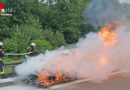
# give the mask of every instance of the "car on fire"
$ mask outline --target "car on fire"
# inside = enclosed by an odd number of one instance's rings
[[[75,79],[71,79],[71,78],[64,75],[59,72],[58,72],[55,74],[50,72],[46,70],[42,70],[44,71],[40,72],[39,76],[35,75],[28,75],[24,80],[23,78],[24,83],[25,83],[29,85],[35,86],[41,88],[45,88],[50,86],[53,85],[60,83],[63,83],[68,81],[72,81]],[[57,59],[62,56],[63,57],[74,55],[78,54],[77,53],[75,49],[65,49],[63,50],[62,50],[60,55],[56,57],[58,58],[55,59]]]

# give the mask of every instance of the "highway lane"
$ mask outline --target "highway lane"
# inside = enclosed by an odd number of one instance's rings
[[[80,82],[74,81],[76,82],[67,83],[59,85],[56,85],[51,87],[47,89],[46,90],[130,90],[130,79],[125,77],[117,76],[113,76],[115,77],[112,77],[108,80],[107,80],[101,83],[94,83],[86,81],[84,82],[85,81],[81,82],[80,80]],[[45,89],[38,88],[34,87],[31,87],[27,85],[23,84],[17,84],[17,85],[6,87],[4,87],[0,88],[0,90],[45,90]]]
[[[112,77],[108,80],[105,81],[101,83],[96,83],[88,82],[84,82],[72,85],[64,87],[62,87],[54,89],[52,90],[130,90],[130,78],[123,77],[119,76],[115,76],[113,77]]]

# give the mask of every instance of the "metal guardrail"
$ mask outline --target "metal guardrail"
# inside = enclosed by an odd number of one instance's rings
[[[18,62],[9,62],[3,63],[6,65],[3,67],[8,68],[12,68],[12,73],[10,74],[15,75],[15,71],[14,68],[18,65],[22,63],[21,61],[16,61]]]
[[[21,61],[16,61],[18,62],[7,62],[6,61],[5,66],[15,66],[22,63]]]
[[[12,74],[15,75],[15,73],[14,69],[17,65],[23,63],[21,61],[18,61],[14,62],[9,62],[3,63],[6,65],[3,67],[8,68],[10,68],[11,66],[12,70]],[[34,52],[30,52],[28,53],[9,53],[4,55],[7,56],[19,56],[28,55]]]

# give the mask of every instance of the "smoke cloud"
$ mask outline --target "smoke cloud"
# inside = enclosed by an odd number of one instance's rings
[[[92,0],[92,2],[88,5],[87,6],[84,12],[83,11],[83,16],[86,24],[90,24],[96,26],[103,26],[107,23],[111,23],[114,22],[112,21],[116,19],[122,22],[119,23],[124,24],[128,24],[129,21],[130,23],[129,16],[130,18],[130,14],[129,10],[130,6],[128,3],[130,2],[130,0]]]
[[[119,0],[120,3],[130,3],[130,0]]]
[[[108,74],[116,70],[124,72],[125,74],[129,74],[130,70],[130,54],[129,56],[130,50],[130,40],[129,19],[130,13],[129,11],[130,7],[127,2],[126,4],[121,2],[123,0],[93,0],[87,6],[83,14],[84,18],[86,24],[90,24],[96,26],[103,26],[108,23],[113,23],[113,20],[119,20],[120,24],[116,29],[115,27],[116,34],[117,35],[112,38],[118,42],[115,45],[111,45],[105,46],[103,36],[102,38],[100,34],[92,32],[86,35],[86,38],[80,38],[78,43],[76,44],[76,48],[70,51],[69,55],[66,50],[62,49],[60,49],[52,51],[46,51],[46,53],[29,59],[28,62],[22,64],[16,67],[16,71],[19,77],[25,78],[27,76],[31,74],[33,74],[37,75],[43,70],[47,70],[52,73],[60,72],[69,77],[81,79],[82,78],[89,78],[92,80],[90,81],[99,82],[108,79]]]

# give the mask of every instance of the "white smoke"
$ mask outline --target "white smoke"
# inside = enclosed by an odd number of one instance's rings
[[[130,0],[119,0],[120,3],[130,3]]]
[[[120,25],[116,30],[116,36],[113,38],[117,41],[116,45],[112,46],[104,46],[104,41],[98,33],[92,33],[92,32],[86,35],[86,38],[81,38],[77,44],[76,43],[75,54],[69,55],[64,55],[62,54],[63,50],[60,50],[48,51],[44,54],[38,55],[40,56],[30,58],[28,62],[20,65],[16,67],[16,71],[18,75],[18,76],[25,77],[31,74],[33,74],[37,75],[43,70],[47,70],[52,73],[61,72],[67,76],[74,78],[91,78],[91,80],[97,82],[105,80],[108,78],[108,74],[116,70],[122,71],[126,74],[129,74],[130,70],[130,54],[129,56],[130,50],[130,31],[128,26],[129,22],[128,16],[129,18],[130,13],[128,10],[129,6],[123,7],[125,6],[120,6],[119,2],[112,0],[92,0],[92,2],[87,6],[85,11],[84,12],[84,19],[89,21],[84,21],[88,24],[91,24],[95,26],[99,25],[103,27],[105,23],[111,23],[115,19],[120,21]],[[102,57],[103,58],[106,57],[107,61],[102,66],[101,62]],[[127,13],[123,13],[127,11],[128,11]],[[121,9],[118,8],[120,7]]]
[[[129,18],[130,16],[130,11],[129,13],[130,5],[127,3],[120,3],[120,0],[92,0],[92,2],[86,6],[86,8],[83,13],[83,16],[86,24],[90,24],[94,26],[100,26],[104,27],[103,26],[108,23],[112,23],[115,19],[119,20],[121,24],[128,24],[128,22],[130,22]],[[124,2],[126,1],[124,0],[124,1],[122,0]]]
[[[108,78],[108,74],[116,70],[122,70],[126,72],[130,71],[129,69],[130,63],[129,58],[130,60],[130,54],[129,56],[130,50],[129,44],[130,46],[130,39],[129,41],[130,36],[130,32],[129,31],[124,29],[123,31],[122,29],[118,31],[118,36],[119,42],[114,46],[110,47],[106,47],[104,46],[104,42],[100,39],[98,34],[96,33],[89,33],[86,37],[86,39],[81,39],[77,44],[77,48],[76,52],[80,53],[79,55],[65,56],[61,54],[60,55],[61,51],[52,51],[48,52],[48,50],[45,55],[40,55],[36,57],[31,58],[27,63],[24,63],[18,66],[17,66],[16,70],[19,76],[25,77],[31,74],[33,74],[38,75],[40,71],[45,70],[47,70],[53,73],[60,71],[66,75],[67,76],[75,78],[91,78],[92,81],[100,81],[104,80]],[[107,63],[105,66],[101,66],[99,65],[101,58],[101,56],[107,56]],[[63,57],[60,62],[56,58],[61,55]]]

